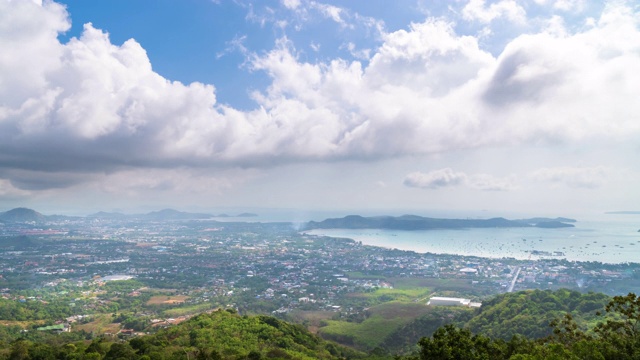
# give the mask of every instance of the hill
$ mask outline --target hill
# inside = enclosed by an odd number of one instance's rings
[[[341,218],[334,218],[326,219],[320,222],[310,221],[304,226],[303,230],[320,229],[378,229],[411,230],[450,229],[481,228],[537,227],[551,228],[574,227],[574,224],[568,224],[569,221],[573,222],[576,220],[564,218],[548,219],[550,218],[537,218],[514,220],[510,220],[503,218],[479,219],[450,219],[430,218],[413,215],[405,215],[397,217],[388,216],[365,217],[357,215],[351,215]]]
[[[514,293],[501,294],[483,303],[482,307],[478,309],[474,313],[462,312],[457,307],[433,307],[432,311],[418,318],[389,335],[381,345],[392,352],[401,352],[414,349],[421,337],[430,336],[440,327],[446,324],[451,324],[468,329],[473,333],[487,336],[494,339],[510,340],[514,335],[521,335],[530,339],[539,339],[552,335],[552,329],[549,325],[554,320],[560,318],[565,314],[569,313],[581,328],[586,329],[591,328],[603,318],[598,319],[597,312],[605,313],[605,306],[612,298],[600,293],[582,293],[565,289],[555,291],[547,290],[530,290]]]
[[[210,214],[198,213],[194,213],[184,212],[172,209],[163,209],[163,210],[151,212],[146,214],[136,216],[145,220],[153,220],[157,221],[172,220],[189,220],[206,219],[210,219],[214,217],[214,216]]]
[[[185,348],[190,347],[200,352],[217,353],[225,357],[243,358],[252,354],[256,358],[259,353],[262,357],[267,357],[309,359],[329,359],[359,356],[357,352],[329,343],[310,333],[302,326],[288,323],[269,316],[241,316],[231,312],[219,310],[210,314],[201,314],[178,326],[164,330],[153,336],[143,338],[152,346],[156,344],[172,344],[164,351],[183,353],[182,349],[175,348],[176,345]]]
[[[200,314],[178,325],[164,329],[153,335],[135,337],[126,342],[109,341],[104,338],[96,339],[89,344],[78,342],[72,345],[50,345],[25,341],[15,341],[7,351],[8,358],[69,359],[248,359],[352,359],[365,358],[365,354],[327,342],[308,332],[304,327],[288,323],[269,316],[241,316],[233,311],[218,310],[208,314]],[[33,356],[17,356],[21,354]]]
[[[81,218],[79,217],[68,216],[62,215],[51,215],[47,216],[40,213],[32,209],[20,207],[4,212],[0,213],[0,222],[7,223],[41,223],[49,221],[57,221],[76,220]]]
[[[46,220],[46,216],[34,210],[26,208],[14,208],[14,209],[1,213],[0,214],[0,219],[6,222],[40,222]]]

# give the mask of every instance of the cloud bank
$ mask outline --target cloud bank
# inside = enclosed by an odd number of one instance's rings
[[[56,3],[0,0],[0,153],[0,176],[3,192],[63,187],[93,179],[98,174],[138,169],[264,167],[283,163],[382,158],[488,147],[585,142],[596,137],[629,141],[640,135],[640,104],[637,100],[640,77],[640,15],[625,4],[610,4],[593,24],[572,32],[558,24],[552,29],[515,37],[497,57],[482,49],[476,36],[457,34],[453,23],[440,18],[428,18],[405,29],[383,34],[380,46],[371,52],[368,62],[337,59],[316,63],[304,62],[291,40],[283,36],[270,52],[248,54],[251,70],[267,73],[272,81],[267,89],[253,93],[256,109],[245,112],[217,103],[214,84],[172,82],[155,72],[144,49],[133,38],[120,45],[112,44],[107,33],[86,23],[81,36],[62,44],[57,36],[71,27],[66,8]],[[439,172],[407,176],[406,185],[430,188],[451,185],[465,181],[482,190],[505,189],[513,186],[486,175],[470,179],[447,168]],[[472,21],[487,23],[499,17],[521,22],[523,14],[515,2],[503,1],[490,6],[481,1],[471,1],[463,15]],[[335,22],[345,22],[341,9],[314,5]],[[285,1],[287,7],[300,12],[300,1]],[[541,172],[538,177],[554,182],[552,172]],[[554,2],[555,6],[573,6],[574,2]],[[564,176],[577,178],[581,176],[564,172]]]
[[[593,189],[602,186],[606,179],[609,172],[605,167],[557,167],[555,168],[543,168],[533,172],[532,176],[536,181],[548,182],[557,185],[564,185],[573,188],[580,188]]]
[[[414,172],[406,175],[403,184],[408,187],[412,187],[426,189],[436,189],[450,187],[465,186],[473,189],[485,191],[508,191],[516,189],[515,177],[511,176],[506,178],[500,178],[487,174],[478,174],[468,175],[463,172],[457,172],[449,168],[445,168],[425,173],[421,172]]]

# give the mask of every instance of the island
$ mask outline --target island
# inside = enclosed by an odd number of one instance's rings
[[[404,215],[396,217],[392,216],[381,216],[365,217],[358,215],[351,215],[341,218],[330,218],[319,222],[311,221],[305,224],[302,230],[323,229],[377,229],[410,230],[451,229],[484,228],[536,227],[541,228],[560,228],[575,227],[568,222],[576,222],[576,220],[567,218],[538,218],[510,220],[501,217],[488,219],[449,219],[431,218],[414,215]]]

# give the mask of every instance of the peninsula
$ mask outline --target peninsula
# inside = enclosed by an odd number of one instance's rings
[[[319,222],[311,221],[304,226],[303,230],[322,229],[378,229],[411,230],[450,229],[483,228],[535,227],[542,228],[559,228],[574,227],[572,223],[577,220],[566,218],[536,218],[513,220],[509,220],[501,217],[488,219],[449,219],[431,218],[414,215],[404,215],[396,217],[392,216],[383,216],[365,217],[357,215],[351,215],[341,218],[331,218]]]

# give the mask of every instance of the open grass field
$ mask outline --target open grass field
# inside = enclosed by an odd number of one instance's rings
[[[370,292],[354,293],[349,295],[350,298],[366,299],[373,305],[380,304],[391,301],[412,302],[416,302],[428,296],[431,292],[430,288],[422,287],[396,287],[392,289],[384,288],[379,288]]]
[[[322,325],[322,323],[330,319],[336,314],[332,311],[307,311],[297,310],[290,313],[289,315],[295,323],[302,323],[306,324],[308,330],[313,333],[317,335],[319,329]]]
[[[41,325],[45,323],[45,320],[23,321],[22,321],[0,320],[0,325],[5,326],[18,326],[23,329],[25,329],[35,324],[37,325]]]
[[[431,293],[437,294],[436,296],[472,297],[479,297],[495,293],[495,288],[492,286],[481,284],[473,284],[470,279],[448,279],[426,278],[391,278],[387,280],[395,285],[393,286],[400,289],[408,288],[425,287],[431,289]]]
[[[97,315],[94,320],[85,324],[81,324],[74,326],[73,330],[77,330],[78,331],[83,330],[89,333],[99,334],[98,335],[107,333],[116,334],[120,329],[120,323],[112,323],[112,316],[109,314],[105,314],[101,315]]]
[[[207,311],[208,310],[213,309],[218,307],[215,303],[206,302],[204,303],[198,304],[173,308],[162,311],[162,315],[166,317],[176,317],[188,315],[192,315]]]
[[[181,304],[185,302],[190,297],[182,295],[169,296],[161,295],[153,296],[148,300],[146,304],[151,306],[154,305],[168,305]]]
[[[322,337],[331,340],[363,350],[369,350],[374,348],[384,341],[385,338],[401,326],[408,323],[417,317],[427,313],[431,310],[423,303],[419,303],[396,301],[392,301],[372,307],[368,311],[371,315],[360,323],[332,320],[327,320],[328,325],[320,328],[318,332]]]

